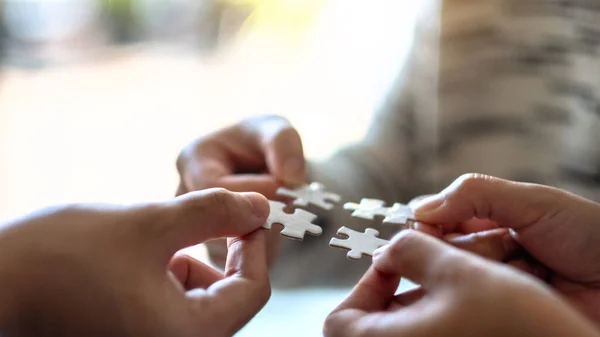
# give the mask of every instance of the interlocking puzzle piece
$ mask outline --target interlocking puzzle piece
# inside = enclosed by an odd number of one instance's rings
[[[335,206],[330,202],[339,203],[341,199],[340,195],[334,193],[326,192],[324,185],[314,182],[309,185],[305,185],[295,189],[289,189],[282,187],[277,190],[277,195],[283,196],[295,199],[293,205],[300,207],[306,207],[309,203],[326,210],[330,210]]]
[[[305,233],[307,232],[312,235],[317,236],[322,234],[322,228],[319,226],[312,223],[317,217],[316,215],[301,209],[296,209],[293,214],[286,213],[284,210],[287,204],[275,201],[269,201],[270,205],[270,213],[265,223],[262,227],[266,229],[271,229],[273,224],[281,224],[285,228],[281,231],[281,235],[294,239],[303,240]]]
[[[400,203],[396,203],[391,207],[384,207],[385,201],[374,199],[363,198],[359,204],[353,203],[347,203],[344,205],[344,209],[349,210],[353,210],[352,216],[370,220],[373,220],[375,216],[384,216],[383,223],[405,225],[410,220],[414,221],[414,215],[411,208],[408,206]]]
[[[348,249],[347,257],[354,260],[358,260],[364,255],[372,256],[376,249],[389,243],[389,241],[377,237],[380,233],[376,230],[371,228],[367,228],[364,233],[352,230],[346,227],[342,227],[338,229],[337,234],[347,236],[348,238],[344,240],[337,238],[331,238],[329,245],[333,247]]]

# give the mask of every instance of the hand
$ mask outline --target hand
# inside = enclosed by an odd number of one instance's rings
[[[198,139],[189,145],[183,150],[178,158],[177,165],[180,177],[179,194],[214,187],[222,187],[232,191],[241,192],[251,191],[261,193],[270,199],[275,197],[275,191],[282,182],[290,184],[304,183],[306,179],[305,166],[302,144],[299,134],[284,118],[276,116],[265,116],[249,119],[235,125]]]
[[[263,230],[257,230],[268,216],[269,206],[264,197],[254,193],[240,195],[223,190],[214,189],[187,194],[168,202],[128,207],[103,205],[79,205],[60,207],[38,212],[5,225],[0,229],[0,288],[3,294],[0,303],[0,334],[26,336],[230,336],[244,325],[264,306],[270,295]],[[174,254],[184,248],[215,237],[236,237],[229,241],[229,254],[225,274],[221,273],[188,256]]]
[[[330,314],[325,323],[324,332],[327,337],[342,336],[368,337],[399,336],[407,337],[428,336],[499,336],[597,336],[594,328],[540,282],[511,268],[458,249],[428,235],[412,230],[406,230],[395,236],[391,243],[375,252],[373,264],[345,301]],[[420,284],[422,288],[395,295],[401,276]]]
[[[537,276],[546,282],[590,318],[600,325],[600,240],[600,205],[561,190],[539,185],[512,182],[488,176],[472,174],[461,177],[439,194],[422,201],[415,209],[415,215],[421,222],[440,225],[444,231],[446,240],[458,246],[507,263]],[[525,254],[517,252],[520,247]]]
[[[297,131],[283,118],[275,116],[265,116],[246,120],[238,124],[201,138],[188,145],[180,154],[177,163],[180,180],[177,195],[207,188],[222,187],[232,191],[241,192],[251,191],[261,193],[269,199],[275,199],[275,192],[282,182],[293,185],[305,182],[306,178],[304,158],[301,139]],[[214,240],[206,243],[212,261],[220,266],[224,265],[227,250],[224,240]],[[272,261],[280,243],[278,231],[272,231],[267,234],[269,263]]]

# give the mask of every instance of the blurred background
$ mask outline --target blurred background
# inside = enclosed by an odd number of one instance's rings
[[[304,140],[307,156],[314,161],[325,158],[338,147],[360,139],[367,129],[372,113],[394,80],[409,48],[417,4],[407,1],[381,0],[117,0],[0,0],[0,221],[51,204],[71,202],[103,202],[126,203],[166,199],[173,196],[177,183],[175,160],[181,148],[194,138],[255,114],[282,114],[297,126]],[[239,336],[319,336],[324,317],[345,295],[348,289],[276,292],[266,309]],[[198,258],[204,258],[202,251],[196,251]]]

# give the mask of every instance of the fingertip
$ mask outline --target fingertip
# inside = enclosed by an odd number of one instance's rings
[[[433,217],[439,208],[443,205],[444,199],[442,195],[438,194],[438,195],[429,196],[422,199],[414,202],[411,207],[416,218],[424,221],[429,219]]]
[[[270,212],[270,206],[268,201],[265,196],[261,194],[253,192],[244,192],[239,194],[247,199],[250,204],[252,211],[258,218],[265,219],[267,218]]]

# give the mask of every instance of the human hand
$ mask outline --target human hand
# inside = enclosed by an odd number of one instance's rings
[[[506,263],[532,274],[542,279],[600,326],[600,241],[600,205],[564,191],[545,186],[513,182],[483,175],[471,174],[461,177],[439,194],[422,201],[414,210],[416,218],[422,222],[441,226],[445,240],[457,246]]]
[[[373,264],[349,295],[328,317],[325,323],[324,332],[326,337],[345,336],[365,337],[404,336],[408,337],[429,336],[443,337],[448,336],[522,336],[526,337],[539,336],[598,336],[593,327],[540,282],[529,276],[506,266],[458,249],[426,234],[411,230],[406,230],[395,236],[391,243],[377,250],[373,258]],[[395,296],[401,276],[405,277],[421,285],[421,287]]]
[[[196,140],[183,149],[178,158],[177,164],[180,180],[177,195],[206,188],[221,187],[238,192],[258,192],[270,199],[275,199],[275,191],[283,183],[290,185],[304,183],[306,179],[305,162],[301,139],[297,131],[284,118],[276,116],[263,116],[245,120],[240,123],[200,138]],[[212,261],[219,266],[224,265],[227,250],[224,240],[213,240],[206,243]],[[270,231],[267,235],[269,263],[273,260],[281,239],[277,231]]]
[[[180,177],[179,194],[214,187],[222,187],[232,191],[241,192],[251,191],[261,193],[270,199],[275,197],[275,192],[280,183],[297,184],[304,183],[306,179],[305,164],[301,139],[298,133],[287,120],[278,116],[262,116],[245,120],[237,124],[200,138],[196,140],[183,149],[177,160],[177,166]]]
[[[270,295],[270,289],[266,259],[264,230],[257,230],[264,222],[270,210],[266,199],[257,193],[238,194],[218,189],[190,193],[167,202],[133,206],[91,205],[64,206],[40,211],[2,226],[0,233],[0,287],[2,294],[0,305],[0,335],[19,336],[231,336],[244,325],[264,306]],[[229,241],[229,254],[224,275],[187,255],[173,255],[180,250],[215,237],[238,237]]]

